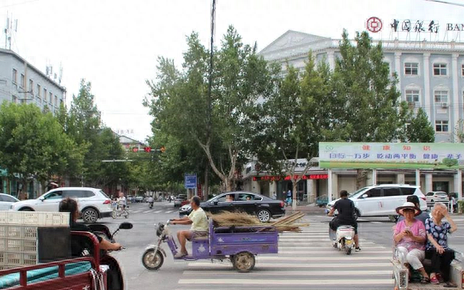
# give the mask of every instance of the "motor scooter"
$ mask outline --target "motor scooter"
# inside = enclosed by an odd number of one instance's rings
[[[345,251],[347,255],[350,255],[352,251],[355,247],[354,238],[355,234],[355,230],[353,226],[347,225],[342,225],[338,227],[336,232],[329,228],[329,235],[332,242],[334,248],[338,248],[340,251],[343,250]]]

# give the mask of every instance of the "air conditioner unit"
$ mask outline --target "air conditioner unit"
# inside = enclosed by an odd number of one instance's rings
[[[442,104],[441,102],[441,107],[444,108],[448,108],[449,106],[447,102],[443,102]]]

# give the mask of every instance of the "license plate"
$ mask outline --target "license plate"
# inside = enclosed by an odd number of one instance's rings
[[[351,245],[352,244],[352,240],[346,240],[345,243],[347,245]]]

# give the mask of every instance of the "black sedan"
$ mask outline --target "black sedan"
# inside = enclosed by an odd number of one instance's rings
[[[284,216],[285,214],[284,202],[254,193],[248,192],[243,192],[229,192],[220,194],[209,200],[201,203],[201,206],[205,212],[218,213],[222,211],[241,211],[249,214],[256,215],[261,222],[268,222],[271,218],[276,218]],[[187,214],[190,212],[184,210],[183,214]]]

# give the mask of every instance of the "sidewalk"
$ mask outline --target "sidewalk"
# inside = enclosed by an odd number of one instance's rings
[[[315,203],[310,204],[304,203],[300,203],[302,204],[297,205],[295,211],[293,211],[292,206],[289,206],[285,207],[286,213],[286,215],[289,215],[295,212],[299,211],[304,213],[307,215],[324,215],[325,213],[325,208],[327,207],[320,207],[315,204]]]

